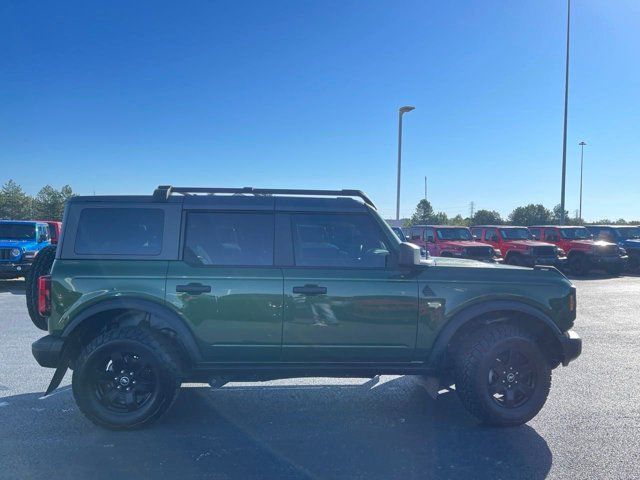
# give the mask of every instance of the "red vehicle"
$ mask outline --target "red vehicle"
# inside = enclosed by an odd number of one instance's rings
[[[51,244],[56,245],[58,242],[61,233],[61,229],[62,223],[58,221],[40,220],[43,222],[48,224]]]
[[[591,234],[585,227],[577,226],[533,226],[528,229],[536,239],[555,244],[567,253],[568,261],[568,266],[571,272],[577,275],[587,275],[591,269],[602,269],[614,275],[618,275],[624,270],[628,258],[625,250],[614,243],[605,241],[594,241]]]
[[[502,262],[500,251],[485,243],[475,241],[468,227],[459,226],[416,225],[409,228],[409,241],[426,250],[432,256],[464,258],[478,260],[488,262]]]
[[[504,259],[507,264],[531,267],[538,265],[550,265],[560,268],[566,265],[567,259],[564,250],[553,244],[534,240],[533,236],[526,227],[485,225],[471,227],[471,232],[476,238],[500,250]]]

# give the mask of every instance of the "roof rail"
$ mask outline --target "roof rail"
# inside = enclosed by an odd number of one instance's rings
[[[364,203],[375,209],[375,205],[367,195],[359,190],[352,190],[348,189],[338,190],[317,190],[295,189],[271,189],[247,187],[239,188],[192,187],[174,187],[170,185],[159,185],[152,194],[155,201],[167,201],[173,193],[184,195],[186,196],[194,194],[241,194],[264,195],[287,195],[310,196],[330,196],[357,197],[362,199]]]

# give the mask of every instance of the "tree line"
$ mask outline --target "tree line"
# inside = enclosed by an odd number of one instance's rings
[[[411,218],[405,220],[404,226],[425,224],[438,225],[460,225],[464,226],[481,225],[521,225],[526,226],[552,224],[559,224],[562,211],[559,204],[551,210],[540,204],[529,204],[515,208],[506,219],[501,218],[500,212],[482,209],[475,212],[473,217],[463,217],[459,215],[450,218],[443,212],[435,212],[428,200],[424,199],[417,204],[415,212]],[[599,224],[617,224],[621,225],[632,224],[640,224],[640,221],[627,221],[621,218],[617,220],[607,219],[602,219],[595,222],[586,222],[580,218],[570,218],[569,213],[565,209],[565,225],[582,225],[586,223]]]
[[[66,200],[74,195],[72,189],[69,185],[64,185],[58,190],[50,185],[43,186],[35,196],[28,195],[14,180],[9,180],[4,183],[0,189],[0,219],[19,220],[37,219],[42,220],[62,220],[63,213]]]

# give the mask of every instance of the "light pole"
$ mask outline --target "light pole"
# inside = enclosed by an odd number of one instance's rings
[[[400,197],[401,175],[401,160],[402,138],[402,128],[403,114],[411,111],[416,108],[412,106],[404,106],[399,109],[399,118],[398,141],[398,153],[397,176],[397,195],[396,216],[396,220],[400,220]]]
[[[561,208],[561,217],[560,221],[561,225],[565,225],[565,193],[566,171],[566,155],[567,133],[568,98],[569,80],[569,50],[570,28],[570,0],[567,0],[567,20],[566,43],[566,55],[565,78],[564,114],[563,143],[562,172],[561,197],[560,210]]]
[[[582,205],[583,183],[583,161],[584,147],[586,144],[586,142],[582,141],[578,144],[581,148],[581,155],[580,176],[580,190],[579,211],[579,219],[582,219]]]

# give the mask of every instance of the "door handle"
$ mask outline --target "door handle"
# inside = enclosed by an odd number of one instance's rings
[[[315,285],[311,285],[307,284],[309,285],[299,286],[293,287],[293,293],[307,295],[318,295],[327,293],[327,288]]]
[[[207,293],[211,292],[211,285],[205,285],[198,283],[190,283],[185,285],[176,285],[176,292],[181,293],[186,293],[194,295],[198,295],[202,293]]]

